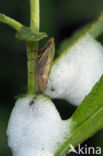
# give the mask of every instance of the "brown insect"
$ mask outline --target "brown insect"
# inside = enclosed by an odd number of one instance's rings
[[[39,93],[43,93],[46,88],[50,72],[54,56],[55,52],[55,49],[54,38],[50,38],[46,44],[41,50],[42,55],[41,56],[39,60],[38,61],[37,74],[38,72],[37,77],[38,87],[38,91]]]

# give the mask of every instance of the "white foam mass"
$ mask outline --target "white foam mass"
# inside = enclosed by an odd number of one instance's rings
[[[45,89],[45,94],[49,95],[52,98],[56,98],[65,99],[71,103],[71,104],[78,105],[81,103],[84,98],[91,90],[95,84],[100,78],[103,73],[103,46],[90,35],[88,34],[80,40],[59,59],[52,67],[49,80],[48,83],[46,91]]]
[[[33,97],[25,97],[20,99],[16,102],[12,112],[11,115],[9,122],[7,131],[8,139],[8,143],[9,147],[11,147],[13,155],[14,156],[53,156],[55,151],[60,143],[61,143],[66,135],[66,133],[69,133],[69,129],[67,127],[67,122],[61,120],[61,118],[59,114],[51,100],[43,96],[38,96],[33,101]]]

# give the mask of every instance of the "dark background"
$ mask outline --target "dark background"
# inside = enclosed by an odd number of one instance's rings
[[[0,23],[0,156],[11,156],[10,150],[7,146],[6,128],[10,113],[14,105],[15,99],[14,101],[14,96],[21,94],[26,92],[26,83],[27,79],[26,68],[26,51],[24,43],[19,41],[15,39],[15,31],[9,27],[5,25]],[[49,37],[55,36],[56,50],[57,50],[61,42],[66,38],[70,37],[73,32],[74,31],[81,26],[96,19],[103,10],[103,0],[41,0],[40,8],[41,14],[41,31],[48,33]],[[4,13],[9,16],[21,22],[25,25],[29,25],[29,0],[0,0],[0,12]],[[57,107],[63,119],[66,119],[71,116],[75,109],[75,108],[66,102],[62,101],[54,100]],[[89,145],[94,147],[99,146],[103,148],[103,129],[94,136],[84,143]],[[74,156],[74,154],[72,153],[69,155]]]

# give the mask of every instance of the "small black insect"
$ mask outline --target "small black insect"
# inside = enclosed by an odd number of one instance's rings
[[[53,88],[51,88],[51,91],[54,92],[56,90]]]
[[[30,105],[33,105],[35,102],[32,100],[30,103]]]

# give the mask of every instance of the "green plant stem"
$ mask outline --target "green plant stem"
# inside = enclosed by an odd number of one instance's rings
[[[39,0],[30,0],[31,14],[30,25],[31,29],[35,32],[39,32]]]
[[[36,47],[37,45],[32,42],[28,42],[27,45],[27,58],[28,66],[27,64],[28,70],[28,92],[29,96],[31,94],[36,94],[36,75],[37,63],[36,59],[37,55],[37,51],[36,53],[38,47]]]
[[[3,14],[0,14],[0,22],[4,23],[10,26],[15,29],[15,30],[20,31],[20,30],[23,25],[17,21]]]
[[[36,94],[37,87],[36,78],[37,65],[38,51],[38,42],[28,42],[26,43],[27,47],[27,52],[28,66],[27,64],[28,72],[28,94]],[[33,32],[39,32],[39,0],[30,0],[31,11],[29,12],[31,12],[30,23],[30,27]]]

